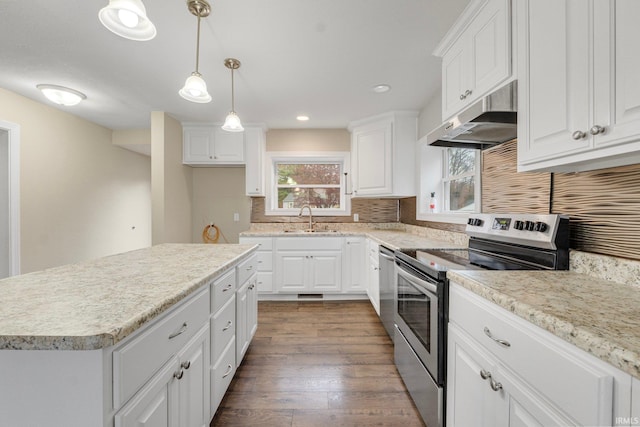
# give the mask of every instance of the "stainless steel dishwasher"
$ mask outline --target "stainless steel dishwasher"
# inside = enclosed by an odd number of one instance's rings
[[[395,256],[393,251],[381,245],[379,247],[379,284],[380,318],[388,334],[393,341],[395,325],[394,319],[395,307],[395,297],[396,293],[395,288],[396,279],[395,266]]]

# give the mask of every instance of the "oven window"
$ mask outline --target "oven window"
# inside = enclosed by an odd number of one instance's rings
[[[402,277],[398,275],[398,290],[397,301],[398,313],[407,325],[426,349],[428,353],[431,353],[431,327],[430,323],[431,315],[432,297],[422,292],[416,287]]]

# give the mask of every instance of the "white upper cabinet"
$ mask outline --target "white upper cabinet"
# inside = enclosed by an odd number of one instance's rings
[[[245,129],[245,160],[246,168],[245,173],[246,195],[251,196],[265,196],[265,188],[263,175],[264,167],[264,158],[266,150],[266,140],[264,128],[259,127],[247,127]]]
[[[572,0],[518,0],[516,9],[518,17],[519,120],[518,137],[518,171],[549,171],[570,172],[596,169],[640,162],[640,58],[637,54],[637,42],[640,38],[640,28],[636,22],[640,12],[640,2],[633,0],[599,1]]]
[[[351,133],[351,181],[347,183],[347,189],[351,183],[353,197],[384,197],[415,196],[415,149],[417,138],[417,112],[397,112],[382,115],[352,123],[348,126]]]
[[[458,113],[474,101],[485,95],[512,76],[511,33],[511,0],[476,0],[470,4],[434,52],[435,56],[442,57],[442,100],[443,120],[447,120]]]
[[[245,132],[232,133],[224,131],[217,125],[187,124],[183,124],[183,163],[196,166],[235,165],[243,165],[245,161]]]

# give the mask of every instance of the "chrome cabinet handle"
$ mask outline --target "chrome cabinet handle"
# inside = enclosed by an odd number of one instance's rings
[[[227,330],[231,327],[233,322],[230,319],[227,324],[222,330],[222,331],[226,331]]]
[[[502,389],[503,387],[501,383],[496,381],[492,379],[490,381],[490,386],[493,391],[498,391]]]
[[[180,329],[176,332],[169,335],[168,339],[172,339],[180,335],[186,331],[188,326],[187,323],[188,322],[184,322]]]
[[[508,341],[500,339],[495,338],[488,327],[484,327],[484,334],[493,340],[497,343],[507,348],[511,346],[511,345]]]
[[[181,368],[185,369],[186,370],[190,368],[190,361],[186,361],[181,364]]]
[[[182,379],[184,374],[184,370],[182,369],[178,370],[180,371],[174,372],[173,377],[177,379],[178,380]]]
[[[445,130],[449,130],[449,129],[453,128],[454,124],[453,122],[448,122],[446,126],[445,125]]]
[[[231,289],[233,285],[231,284],[227,285],[222,291],[223,292],[225,292]]]
[[[471,95],[472,93],[472,91],[470,90],[466,90],[464,94],[465,98]]]
[[[226,378],[233,370],[233,366],[230,364],[228,364],[227,368],[227,372],[224,373],[226,374],[223,374],[222,378]]]
[[[584,132],[579,130],[576,130],[576,131],[572,133],[572,137],[574,140],[578,140],[583,139],[588,135]]]
[[[604,133],[606,130],[606,128],[602,126],[596,125],[595,125],[589,130],[590,134],[595,136],[596,135]]]
[[[464,100],[465,98],[464,94],[461,94],[459,98],[461,99],[459,100]]]
[[[491,378],[491,375],[490,371],[487,371],[483,369],[480,370],[480,375],[483,380],[487,380],[485,379]]]

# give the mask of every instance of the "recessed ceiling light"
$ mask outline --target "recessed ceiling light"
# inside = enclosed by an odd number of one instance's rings
[[[309,120],[309,116],[304,115],[300,115],[295,118],[299,121],[307,121]]]
[[[371,89],[376,93],[383,93],[387,92],[392,88],[388,85],[386,84],[378,84],[380,85],[376,85]]]
[[[76,105],[86,98],[86,95],[73,89],[57,85],[45,84],[40,84],[35,87],[41,90],[46,97],[51,101],[57,104],[65,106],[72,106]]]

